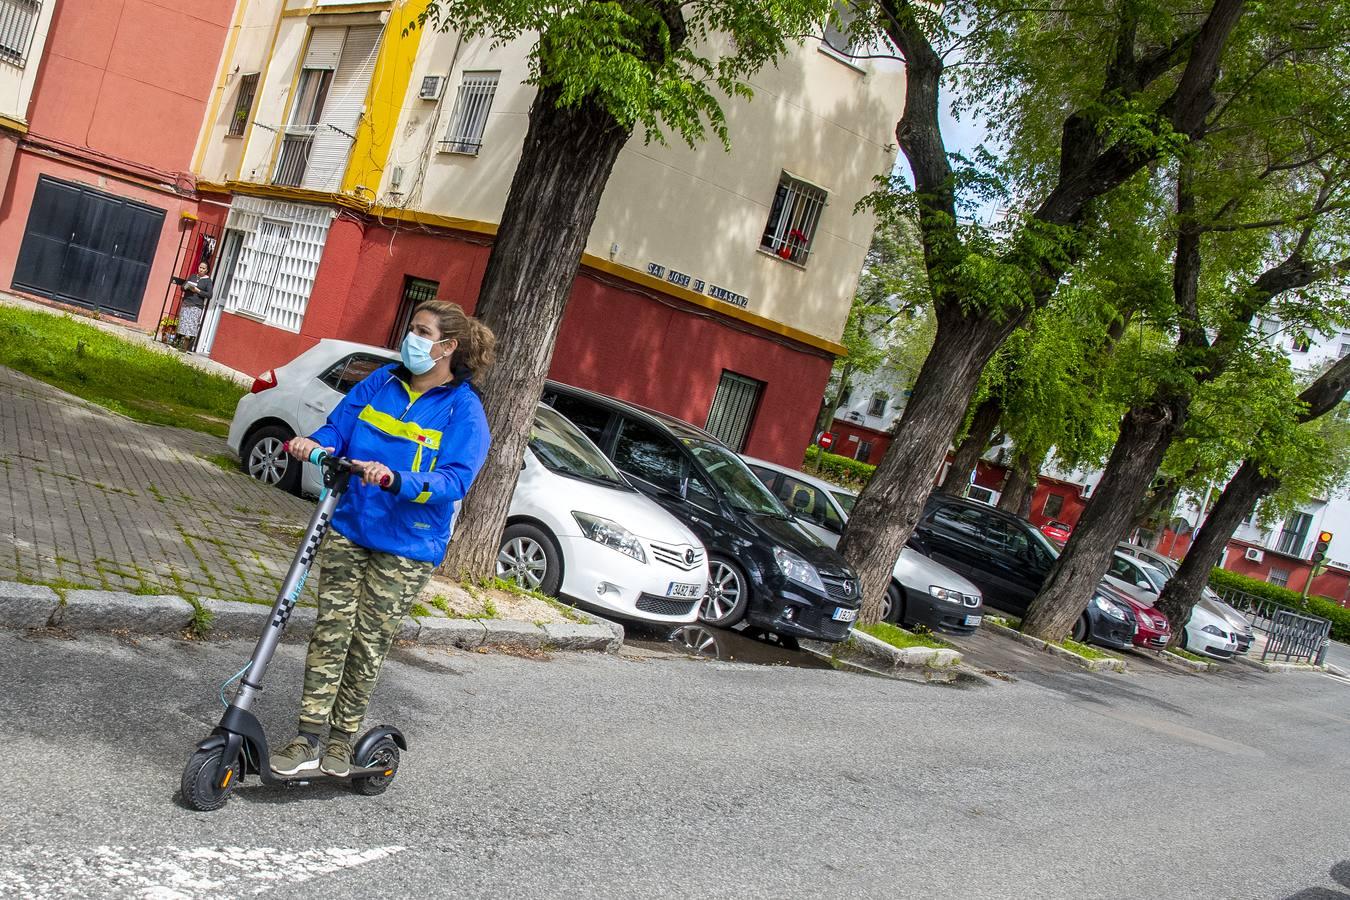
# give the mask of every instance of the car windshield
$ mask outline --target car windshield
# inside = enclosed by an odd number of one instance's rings
[[[1154,590],[1161,594],[1167,580],[1167,576],[1158,569],[1151,565],[1141,563],[1139,567],[1151,584]]]
[[[585,435],[563,416],[547,406],[540,405],[536,410],[529,446],[541,463],[550,470],[560,474],[608,483],[617,486],[627,486],[616,468]]]
[[[1061,553],[1061,549],[1057,546],[1038,529],[1034,528],[1028,528],[1027,531],[1034,543],[1047,553],[1050,559],[1056,559]]]
[[[857,498],[854,494],[838,491],[832,491],[830,492],[846,515],[852,514],[851,513]]]
[[[718,444],[687,438],[683,438],[682,442],[734,508],[748,513],[785,518],[790,518],[787,510],[736,454]]]

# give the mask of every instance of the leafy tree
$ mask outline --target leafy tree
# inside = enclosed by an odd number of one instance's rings
[[[912,531],[936,473],[975,392],[982,370],[1008,335],[1054,295],[1061,278],[1081,256],[1097,200],[1114,192],[1202,127],[1213,103],[1212,89],[1231,36],[1247,5],[1245,0],[1093,0],[1027,5],[1006,0],[957,0],[939,5],[899,0],[879,0],[877,20],[907,63],[906,105],[895,134],[911,170],[912,188],[878,192],[871,203],[883,215],[903,208],[917,215],[937,325],[935,345],[919,374],[893,442],[855,508],[839,549],[859,574],[864,591],[863,622],[878,620],[891,565]],[[1009,167],[1002,173],[952,160],[946,152],[939,115],[939,92],[947,73],[944,53],[960,49],[964,67],[952,80],[966,108],[977,108],[1007,129]],[[996,230],[962,225],[957,214],[958,194],[968,195],[1006,184],[1012,216]]]
[[[853,387],[858,376],[885,370],[892,372],[901,391],[909,387],[931,345],[933,328],[931,312],[927,307],[928,293],[924,282],[921,252],[912,223],[902,220],[877,229],[873,236],[841,340],[847,352],[834,365],[816,431],[827,430],[835,411],[842,405],[845,394]]]
[[[1346,89],[1343,68],[1350,13],[1340,5],[1290,3],[1257,9],[1246,22],[1227,60],[1213,100],[1175,164],[1159,174],[1175,198],[1173,305],[1159,325],[1175,338],[1169,353],[1158,358],[1147,378],[1149,388],[1121,419],[1119,437],[1092,499],[1022,623],[1026,633],[1053,640],[1063,636],[1077,619],[1174,440],[1183,433],[1201,392],[1260,351],[1261,340],[1251,327],[1256,316],[1271,313],[1284,322],[1318,331],[1341,327],[1350,311],[1335,285],[1350,270],[1344,209],[1350,201],[1350,128],[1343,111]]]
[[[1230,480],[1199,531],[1176,574],[1167,584],[1156,605],[1174,623],[1186,622],[1234,530],[1252,513],[1259,500],[1285,487],[1286,478],[1293,475],[1291,489],[1305,496],[1329,491],[1344,480],[1350,460],[1343,400],[1350,387],[1350,355],[1339,360],[1301,393],[1296,403],[1286,405],[1282,412],[1256,434],[1246,458]]]
[[[493,572],[500,536],[527,442],[535,404],[542,391],[568,298],[601,196],[619,152],[637,129],[647,141],[664,142],[670,133],[694,147],[711,133],[726,146],[729,138],[722,105],[726,98],[750,98],[749,76],[787,51],[789,36],[816,34],[832,14],[832,0],[782,0],[770,4],[741,0],[709,0],[692,4],[661,0],[433,0],[420,25],[459,30],[467,37],[489,36],[500,45],[530,33],[538,35],[530,55],[530,83],[537,88],[523,147],[483,278],[476,312],[498,337],[498,363],[479,384],[495,443],[470,496],[446,565],[455,571]]]

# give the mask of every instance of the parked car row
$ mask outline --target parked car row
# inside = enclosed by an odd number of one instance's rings
[[[835,550],[856,499],[852,492],[799,471],[760,459],[742,458],[708,432],[670,416],[577,388],[549,381],[539,404],[499,550],[497,573],[528,587],[620,617],[676,625],[699,621],[724,628],[744,623],[783,636],[838,642],[847,636],[862,604],[856,577]],[[883,607],[884,620],[955,634],[971,633],[982,623],[986,604],[1021,616],[1042,586],[1069,528],[1038,529],[1019,517],[983,504],[936,494],[928,500],[913,536],[894,564]],[[261,375],[238,405],[227,441],[251,476],[294,492],[316,496],[322,487],[317,469],[283,452],[290,437],[314,432],[353,386],[374,372],[396,378],[399,357],[391,350],[343,341],[323,340],[290,363]],[[1153,604],[1175,565],[1143,548],[1123,543],[1072,632],[1075,639],[1118,648],[1167,646],[1172,629]],[[1251,646],[1251,626],[1210,592],[1183,629],[1184,647],[1222,659]],[[403,415],[416,416],[415,401]]]

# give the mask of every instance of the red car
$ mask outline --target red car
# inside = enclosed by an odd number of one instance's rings
[[[1053,519],[1040,527],[1040,531],[1048,538],[1061,547],[1066,543],[1070,536],[1071,530],[1071,526],[1065,523]]]
[[[1170,623],[1163,613],[1125,590],[1103,583],[1100,588],[1110,590],[1113,597],[1130,607],[1135,616],[1137,628],[1132,641],[1135,646],[1156,650],[1160,650],[1166,647],[1171,637]]]

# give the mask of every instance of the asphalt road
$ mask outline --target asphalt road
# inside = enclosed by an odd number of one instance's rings
[[[280,790],[245,783],[219,813],[191,813],[174,801],[181,766],[220,711],[215,689],[248,656],[249,644],[32,636],[0,631],[0,737],[7,752],[0,779],[0,895],[20,897],[609,897],[959,897],[1347,898],[1332,878],[1350,881],[1350,681],[1319,674],[1267,675],[1246,668],[1215,677],[1049,673],[964,688],[928,686],[832,671],[693,660],[559,655],[549,660],[399,648],[386,667],[371,719],[401,724],[413,745],[392,788],[381,797],[363,798],[329,785]],[[292,726],[303,647],[285,645],[275,661],[258,713],[280,741]]]

